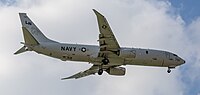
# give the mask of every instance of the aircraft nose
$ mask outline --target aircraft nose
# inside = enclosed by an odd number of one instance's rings
[[[181,59],[181,64],[184,64],[186,61],[183,59]]]
[[[183,63],[185,63],[185,60],[183,60]]]
[[[186,61],[180,57],[177,57],[178,62],[177,65],[181,65],[185,63]]]

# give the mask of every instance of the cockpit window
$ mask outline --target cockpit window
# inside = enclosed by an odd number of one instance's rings
[[[180,59],[176,58],[175,59],[176,61],[180,61]]]
[[[174,54],[172,55],[176,56],[178,55]]]
[[[146,54],[148,54],[148,51],[146,51]]]

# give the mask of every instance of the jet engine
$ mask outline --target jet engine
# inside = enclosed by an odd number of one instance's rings
[[[126,69],[122,67],[116,67],[112,68],[112,67],[106,70],[106,72],[110,75],[122,76],[126,74],[125,73]]]

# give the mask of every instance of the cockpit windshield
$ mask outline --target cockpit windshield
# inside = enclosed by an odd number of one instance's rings
[[[172,54],[177,57],[179,57],[175,54]]]

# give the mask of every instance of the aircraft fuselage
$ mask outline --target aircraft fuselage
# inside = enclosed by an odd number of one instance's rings
[[[66,60],[73,61],[88,62],[94,65],[90,67],[90,68],[84,71],[78,73],[69,77],[63,78],[61,79],[68,79],[75,78],[75,79],[83,77],[97,73],[101,76],[104,71],[111,75],[115,75],[120,76],[125,75],[126,69],[123,67],[119,67],[122,65],[134,65],[151,66],[164,67],[168,67],[167,73],[168,72],[169,73],[172,71],[170,69],[185,63],[185,61],[181,58],[175,54],[170,52],[158,50],[149,49],[131,48],[120,47],[120,46],[111,29],[105,17],[97,11],[93,9],[94,13],[96,14],[99,28],[99,32],[100,32],[98,41],[99,45],[92,45],[74,44],[70,44],[60,43],[52,40],[46,37],[29,18],[26,14],[27,13],[19,13],[20,19],[22,24],[22,28],[24,39],[24,46],[14,53],[14,54],[18,54],[22,53],[26,51],[34,51],[40,54],[43,54],[51,57],[60,59],[64,61],[68,61]]]
[[[165,51],[149,49],[131,48],[123,48],[123,46],[120,50],[119,58],[114,58],[116,57],[109,58],[110,62],[111,63],[117,65],[138,65],[149,66],[168,67],[175,67],[184,63],[184,60],[179,57],[175,54]],[[53,43],[43,43],[39,45],[30,48],[38,53],[46,55],[52,57],[60,59],[64,61],[79,61],[92,63],[96,65],[100,65],[101,63],[102,58],[100,58],[98,57],[98,53],[100,48],[98,46],[92,45],[73,44]]]

